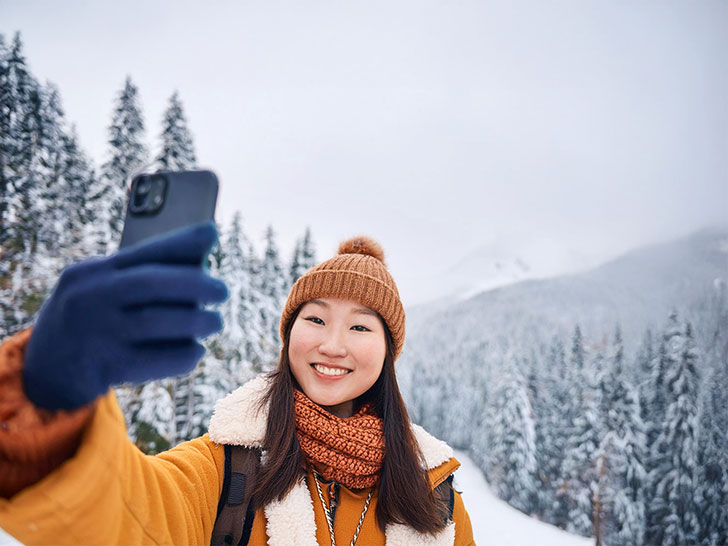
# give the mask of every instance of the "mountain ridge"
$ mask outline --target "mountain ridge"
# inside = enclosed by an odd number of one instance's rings
[[[542,279],[530,279],[484,291],[462,301],[442,299],[408,308],[409,347],[416,348],[423,338],[434,340],[469,341],[500,338],[548,338],[554,335],[568,335],[578,322],[587,338],[595,343],[613,333],[615,325],[619,322],[625,337],[625,347],[637,343],[645,328],[660,328],[671,309],[676,309],[690,318],[719,292],[725,293],[725,285],[728,280],[728,226],[710,226],[674,240],[635,248],[603,264],[584,271]]]

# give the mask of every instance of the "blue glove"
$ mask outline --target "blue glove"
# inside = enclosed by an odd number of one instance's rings
[[[153,379],[183,374],[191,371],[206,351],[197,340],[221,330],[222,320],[219,313],[203,309],[201,305],[227,300],[228,292],[224,283],[209,276],[201,265],[216,240],[217,234],[214,224],[210,222],[178,230],[103,258],[92,258],[70,266],[64,270],[51,295],[41,308],[27,347],[24,363],[24,389],[30,400],[38,406],[49,409],[73,409],[92,401],[112,385],[128,382],[138,383]]]

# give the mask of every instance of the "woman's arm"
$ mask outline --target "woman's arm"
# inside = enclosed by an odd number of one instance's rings
[[[77,438],[70,455],[46,475],[10,497],[0,500],[0,526],[25,544],[196,544],[209,543],[222,483],[224,464],[224,449],[212,443],[205,437],[186,443],[156,457],[143,455],[127,438],[124,419],[112,391],[84,411],[88,417],[71,417],[62,412],[51,413],[35,409],[36,417],[25,423],[31,428],[23,435],[21,430],[3,431],[0,435],[0,467],[7,466],[7,452],[14,450],[13,440],[22,439],[24,452],[57,461],[64,451],[56,449],[52,439],[58,437],[59,427],[68,432],[67,439]],[[21,359],[27,335],[19,335],[0,346],[0,378],[13,357]],[[22,392],[5,389],[3,400],[22,397]],[[23,405],[26,417],[32,413],[27,405]],[[0,487],[6,484],[0,475]],[[16,417],[14,427],[20,423]]]
[[[22,380],[23,356],[31,330],[27,330],[17,334],[0,345],[0,498],[9,498],[26,487],[38,481],[56,468],[75,452],[84,429],[93,414],[94,404],[87,405],[72,411],[48,411],[37,408],[25,395]]]

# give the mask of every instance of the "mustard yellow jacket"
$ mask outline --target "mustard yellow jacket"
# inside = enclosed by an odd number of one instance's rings
[[[224,477],[224,444],[259,446],[265,429],[266,415],[251,410],[265,384],[263,378],[256,378],[218,403],[207,434],[156,456],[145,456],[128,440],[123,416],[112,392],[100,399],[75,454],[43,479],[7,499],[0,499],[0,526],[25,544],[82,545],[148,544],[191,545],[209,545]],[[331,543],[321,504],[310,474],[281,501],[261,508],[256,514],[250,539],[250,545],[308,546]],[[375,517],[377,498],[375,490],[357,545],[449,545],[464,546],[474,544],[470,521],[460,496],[456,492],[452,523],[437,536],[420,535],[405,525],[389,525],[384,533],[377,526]],[[423,453],[433,487],[439,484],[459,467],[448,446],[413,424],[414,432]],[[334,525],[337,544],[349,544],[359,519],[368,490],[348,490],[342,486]],[[323,488],[325,500],[329,502],[327,488]]]

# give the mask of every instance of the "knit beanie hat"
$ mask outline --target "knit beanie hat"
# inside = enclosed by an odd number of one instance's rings
[[[280,328],[281,340],[293,315],[302,304],[316,298],[335,298],[355,301],[379,313],[386,324],[392,336],[396,350],[395,359],[400,355],[403,346],[405,334],[405,314],[396,285],[384,262],[384,254],[380,245],[375,241],[367,237],[356,237],[340,243],[338,251],[338,255],[312,268],[297,280],[290,292],[281,317]]]

